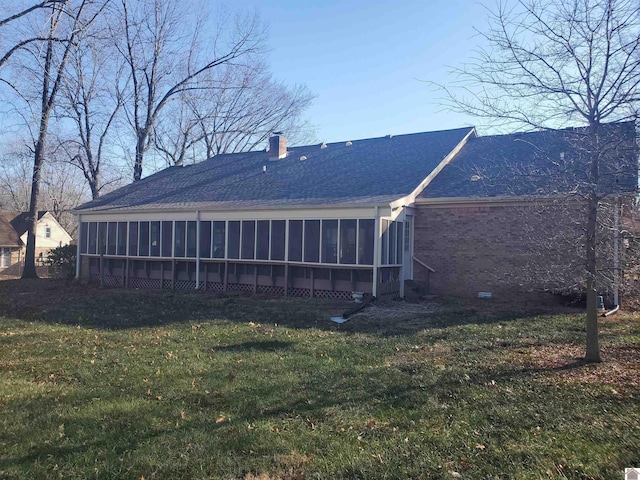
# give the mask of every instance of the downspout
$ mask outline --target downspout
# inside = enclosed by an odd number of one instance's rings
[[[78,239],[77,243],[76,262],[76,267],[75,278],[78,279],[80,278],[81,270],[81,253],[80,255],[81,247],[81,243],[82,239],[81,237],[82,233],[81,224],[81,216],[79,213],[78,218],[77,225]]]
[[[373,266],[372,285],[372,296],[377,298],[378,272],[379,265],[380,247],[380,227],[379,206],[375,206],[374,209],[374,256]]]
[[[200,289],[200,232],[201,228],[200,215],[200,210],[197,210],[196,213],[196,273],[195,271],[196,278],[196,282],[195,289],[198,290]]]
[[[621,208],[618,195],[615,197],[614,220],[614,237],[613,252],[614,274],[613,285],[614,303],[614,307],[619,307],[619,280],[620,270],[619,247],[620,215],[620,208]]]

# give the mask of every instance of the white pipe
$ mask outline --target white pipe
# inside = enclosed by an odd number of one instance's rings
[[[198,209],[196,212],[196,273],[195,271],[196,279],[196,284],[195,289],[199,291],[200,285],[200,233],[201,227],[200,216],[200,212]]]
[[[615,313],[619,310],[620,306],[618,305],[616,305],[613,309],[602,314],[603,317],[606,317],[611,315]]]

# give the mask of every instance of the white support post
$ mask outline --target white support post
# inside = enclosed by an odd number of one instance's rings
[[[374,252],[373,265],[372,288],[372,296],[377,298],[378,275],[378,271],[380,263],[381,237],[380,217],[379,212],[379,207],[375,205],[374,210]]]
[[[201,225],[200,216],[200,212],[198,209],[196,212],[196,273],[195,271],[196,279],[196,284],[195,289],[199,291],[200,285],[200,235]]]
[[[76,269],[75,278],[78,279],[80,278],[81,270],[81,244],[82,238],[81,219],[81,215],[78,215],[78,224],[77,228],[78,236],[77,248],[76,257]]]

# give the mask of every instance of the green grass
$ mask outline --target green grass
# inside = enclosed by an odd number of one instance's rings
[[[625,467],[640,466],[640,389],[636,364],[640,347],[640,317],[622,314],[602,324],[604,364],[583,365],[569,354],[580,352],[584,331],[581,315],[527,315],[480,313],[460,307],[444,309],[428,316],[393,321],[358,317],[339,327],[327,319],[337,307],[315,301],[285,301],[137,292],[115,293],[70,301],[49,311],[0,317],[0,478],[150,478],[295,479],[520,478],[621,479]]]

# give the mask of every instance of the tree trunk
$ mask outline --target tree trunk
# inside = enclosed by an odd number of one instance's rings
[[[597,241],[597,225],[598,205],[599,201],[597,187],[599,183],[599,169],[600,151],[598,126],[597,122],[590,122],[589,148],[590,152],[589,178],[590,186],[587,195],[586,255],[586,269],[587,273],[586,290],[587,313],[586,318],[586,348],[585,361],[594,363],[601,362],[598,334],[597,289],[597,257],[596,253]]]
[[[44,158],[44,140],[47,131],[43,131],[41,126],[40,138],[35,148],[34,163],[29,210],[27,222],[27,242],[25,256],[25,261],[22,278],[38,278],[35,263],[36,233],[38,210],[38,203],[40,184],[41,169]]]
[[[601,362],[598,334],[597,291],[597,285],[596,244],[597,198],[590,196],[589,201],[587,225],[586,265],[587,269],[586,296],[587,307],[586,330],[586,351],[585,360],[588,362]]]
[[[147,136],[143,137],[139,132],[138,137],[136,144],[135,160],[134,167],[134,176],[133,178],[135,182],[141,180],[142,172],[142,167],[144,152],[144,148],[146,137]]]

